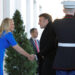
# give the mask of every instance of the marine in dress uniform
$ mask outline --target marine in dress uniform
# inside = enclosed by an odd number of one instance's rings
[[[56,75],[75,75],[75,21],[74,17],[75,7],[75,1],[64,1],[63,3],[64,7],[64,11],[66,15],[65,16],[63,19],[55,20],[53,24],[55,32],[56,32],[56,34],[58,42],[58,46],[56,56],[54,61],[53,68],[56,69]]]

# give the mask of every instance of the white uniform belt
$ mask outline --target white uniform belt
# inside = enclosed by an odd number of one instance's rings
[[[75,43],[58,43],[58,46],[61,47],[75,47]]]

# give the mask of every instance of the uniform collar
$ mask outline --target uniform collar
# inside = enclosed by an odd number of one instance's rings
[[[75,16],[68,14],[64,17],[67,18],[73,18]]]

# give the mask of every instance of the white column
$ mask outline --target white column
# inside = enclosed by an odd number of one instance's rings
[[[3,18],[3,0],[0,0],[0,26]]]
[[[15,9],[19,10],[21,13],[21,0],[15,0]]]
[[[15,1],[17,0],[10,0],[10,18],[12,18],[15,12]]]
[[[26,24],[26,0],[21,0],[21,14],[22,12],[21,16],[22,14],[22,18],[23,20],[25,26]]]
[[[3,18],[10,17],[10,0],[3,0]]]
[[[40,9],[40,4],[38,0],[34,0],[34,14],[33,12],[34,18],[34,27],[38,29],[38,38],[39,40],[42,32],[42,29],[41,31],[40,26],[38,24],[39,20],[39,16],[42,11],[42,8],[41,10],[42,7]]]
[[[3,8],[2,6],[3,12],[3,19],[7,17],[10,17],[10,0],[3,0]],[[4,66],[5,65],[5,61],[3,61],[3,65],[4,63],[3,68],[4,75],[8,75],[7,74],[4,70],[5,69]]]
[[[34,20],[33,25],[34,23],[34,27],[38,27],[38,20],[39,16],[38,18],[39,14],[39,5],[38,0],[34,0],[34,5],[33,3],[34,7],[33,6],[34,11],[33,9],[34,13],[33,11]]]
[[[25,28],[26,26],[27,37],[30,38],[30,30],[33,26],[33,0],[26,0],[26,24]]]

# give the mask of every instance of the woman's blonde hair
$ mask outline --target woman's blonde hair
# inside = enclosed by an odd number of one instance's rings
[[[10,21],[13,20],[9,18],[5,18],[2,22],[0,28],[0,35],[1,35],[3,31],[9,32]]]

